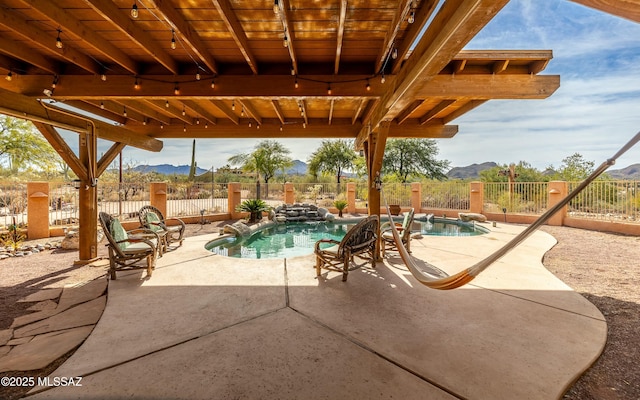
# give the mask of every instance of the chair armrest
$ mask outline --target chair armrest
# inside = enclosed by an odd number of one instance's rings
[[[319,239],[315,244],[315,250],[316,252],[321,250],[320,248],[320,244],[325,243],[336,244],[340,244],[340,242],[332,239]]]

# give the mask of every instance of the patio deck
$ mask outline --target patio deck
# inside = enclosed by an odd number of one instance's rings
[[[319,280],[315,276],[313,255],[283,260],[261,260],[233,259],[208,253],[202,246],[215,235],[188,237],[183,247],[162,257],[151,279],[145,279],[145,272],[119,273],[117,281],[110,281],[107,307],[94,331],[76,353],[50,376],[57,377],[83,377],[82,387],[51,387],[32,397],[36,399],[89,397],[96,398],[124,397],[139,398],[206,399],[214,398],[307,399],[377,398],[556,399],[597,358],[605,345],[607,330],[605,319],[595,307],[552,275],[541,264],[542,255],[556,243],[547,233],[538,232],[464,288],[443,292],[422,287],[401,265],[399,258],[389,258],[373,269],[362,268],[352,272],[347,282],[342,282],[340,273],[325,273]],[[448,272],[456,272],[488,254],[520,231],[521,227],[499,224],[490,234],[473,237],[425,237],[411,243],[414,257],[426,259]]]

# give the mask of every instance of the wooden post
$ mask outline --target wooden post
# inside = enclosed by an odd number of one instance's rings
[[[79,257],[78,264],[83,264],[91,262],[97,258],[97,180],[94,175],[97,168],[97,141],[95,131],[85,133],[79,133],[79,160],[89,173],[87,177],[80,180],[79,197]]]
[[[28,200],[27,207],[27,223],[28,229],[27,233],[28,239],[32,239],[45,238],[49,237],[49,184],[46,182],[29,182],[27,185],[27,196]]]

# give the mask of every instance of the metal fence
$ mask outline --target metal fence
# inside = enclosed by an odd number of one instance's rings
[[[468,210],[470,206],[470,186],[468,183],[455,181],[431,181],[422,183],[422,191],[421,208],[430,209],[441,209]]]
[[[594,181],[588,186],[575,198],[569,204],[569,216],[576,218],[580,218],[605,221],[631,223],[640,223],[640,181]],[[580,184],[578,182],[569,182],[569,189],[570,191]]]
[[[203,183],[187,184],[189,183],[173,184],[169,183],[167,186],[167,217],[179,217],[228,212],[228,185],[225,183]]]
[[[145,183],[102,183],[97,186],[98,211],[116,215],[123,221],[138,219],[138,210],[143,206],[149,204],[150,200],[149,184]]]
[[[484,183],[484,203],[483,208],[485,212],[500,213],[511,213],[539,215],[545,212],[548,206],[548,182],[516,182],[512,184],[504,182],[496,183]]]
[[[346,190],[346,183],[343,182],[338,185],[337,183],[298,183],[294,184],[294,197],[296,203],[307,203],[317,205],[323,207],[332,207],[335,200],[346,200],[347,193]]]
[[[19,225],[27,223],[27,188],[26,184],[20,183],[0,183],[0,228],[6,227],[15,223]]]
[[[383,206],[385,200],[390,205],[398,205],[402,207],[411,207],[411,184],[395,183],[385,183],[382,187],[382,192],[385,198],[380,200]]]

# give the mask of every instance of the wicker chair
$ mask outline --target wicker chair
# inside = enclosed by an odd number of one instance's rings
[[[105,236],[108,240],[107,246],[109,251],[110,268],[109,269],[111,280],[116,280],[116,271],[139,269],[146,269],[148,278],[152,275],[152,271],[155,266],[155,262],[159,254],[160,237],[154,232],[147,229],[138,229],[126,231],[119,220],[104,212],[99,212],[99,219]],[[146,265],[138,265],[138,261],[146,260]]]
[[[142,227],[149,229],[157,233],[160,237],[162,244],[162,251],[166,252],[171,244],[178,241],[178,246],[182,246],[186,226],[184,222],[177,218],[171,218],[167,220],[177,221],[178,225],[167,225],[164,217],[160,210],[155,207],[150,205],[146,205],[141,208],[138,213],[140,223]]]
[[[412,207],[409,212],[405,213],[402,224],[395,223],[392,221],[388,221],[382,224],[380,228],[381,234],[381,239],[382,255],[385,256],[387,250],[393,250],[397,251],[396,243],[392,234],[391,229],[397,229],[400,237],[405,248],[410,252],[411,229],[414,219],[414,215],[415,211]]]
[[[344,237],[340,242],[330,239],[323,239],[316,242],[315,247],[317,276],[321,276],[321,268],[337,271],[343,273],[342,281],[346,281],[348,276],[349,268],[350,263],[356,255],[371,262],[373,268],[375,267],[376,257],[376,246],[379,223],[379,217],[375,214],[364,219],[354,226]],[[333,244],[333,246],[326,248],[321,248],[321,244]]]

